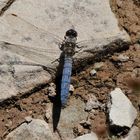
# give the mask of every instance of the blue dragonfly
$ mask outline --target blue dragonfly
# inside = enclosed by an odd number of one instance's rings
[[[10,28],[13,28],[15,34],[18,33],[18,36],[15,37],[19,38],[20,31],[24,38],[27,42],[24,43],[24,40],[22,39],[23,44],[25,44],[25,45],[18,45],[17,43],[9,41],[10,40],[9,38],[8,42],[5,36],[0,37],[1,42],[3,42],[4,46],[10,50],[10,51],[30,59],[31,61],[32,59],[34,63],[27,63],[30,65],[37,65],[49,68],[47,61],[53,61],[48,59],[48,56],[52,53],[58,53],[56,52],[49,52],[49,50],[44,47],[39,48],[29,45],[30,46],[26,46],[27,43],[31,41],[32,42],[36,42],[33,44],[42,45],[40,44],[42,43],[38,44],[39,37],[36,36],[42,36],[43,40],[41,41],[47,41],[44,39],[48,38],[50,44],[55,42],[55,45],[59,46],[59,49],[63,52],[64,56],[64,62],[62,76],[60,92],[61,104],[63,107],[66,106],[69,93],[70,81],[71,77],[72,67],[73,55],[77,52],[76,49],[80,50],[84,47],[86,47],[91,44],[94,40],[87,40],[76,43],[78,34],[74,28],[68,30],[65,34],[64,39],[62,39],[59,37],[35,26],[14,14],[11,14],[7,16],[7,21],[9,21]],[[12,64],[28,64],[25,62],[21,62],[13,61]],[[28,36],[26,36],[28,31],[28,33],[31,37],[33,34],[33,39]],[[1,21],[0,22],[1,25],[6,26]],[[19,26],[23,26],[21,28],[17,27]],[[8,28],[8,27],[9,26],[5,27]],[[13,30],[12,33],[13,35]]]

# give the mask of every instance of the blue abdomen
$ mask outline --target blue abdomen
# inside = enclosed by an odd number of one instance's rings
[[[71,77],[72,65],[72,58],[70,57],[65,57],[64,60],[64,64],[62,76],[61,85],[61,105],[64,106],[66,105],[69,93],[70,81]]]

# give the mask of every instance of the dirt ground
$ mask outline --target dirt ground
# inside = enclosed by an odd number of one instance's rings
[[[110,2],[112,10],[115,14],[119,21],[119,24],[121,28],[125,29],[127,33],[131,36],[132,41],[135,42],[138,40],[140,40],[140,1],[138,0],[110,0]]]
[[[120,87],[129,98],[137,109],[139,114],[135,123],[140,129],[140,68],[140,44],[138,44],[140,40],[140,2],[137,0],[110,0],[111,6],[112,6],[112,10],[115,14],[119,21],[120,28],[124,28],[129,34],[131,36],[132,42],[128,50],[119,53],[115,53],[107,58],[102,60],[102,67],[98,69],[95,76],[90,76],[90,72],[94,67],[94,63],[79,73],[75,75],[73,75],[72,79],[72,83],[75,89],[73,94],[71,95],[75,98],[79,97],[84,102],[86,102],[90,96],[95,95],[101,103],[105,105],[107,102],[108,97],[108,93],[116,87]],[[34,118],[45,118],[45,115],[48,105],[52,103],[48,97],[48,87],[44,87],[43,89],[34,93],[30,95],[24,96],[16,100],[10,100],[0,107],[0,139],[3,140],[6,135],[13,130],[18,126],[24,122],[26,116],[31,116]],[[90,123],[82,123],[78,122],[73,129],[74,136],[78,136],[92,131],[96,132],[100,138],[100,140],[109,140],[107,120],[105,112],[101,107],[93,112],[88,112],[88,116],[87,121]],[[127,56],[128,60],[121,62],[118,58],[119,55]]]

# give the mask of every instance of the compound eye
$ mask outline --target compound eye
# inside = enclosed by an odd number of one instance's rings
[[[75,30],[71,29],[66,32],[66,36],[73,37],[77,37],[77,32]]]

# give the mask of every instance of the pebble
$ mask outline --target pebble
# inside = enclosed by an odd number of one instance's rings
[[[50,121],[52,114],[51,107],[49,107],[46,111],[45,116],[48,122]]]
[[[122,61],[120,62],[125,62],[129,60],[129,57],[125,55],[121,54],[118,56],[118,60]]]
[[[74,92],[74,87],[71,83],[70,86],[69,90],[70,92]]]
[[[92,132],[93,133],[86,134],[78,137],[73,140],[98,140],[98,138],[96,134]]]
[[[94,69],[90,71],[90,75],[93,76],[96,74],[96,70]]]
[[[53,97],[56,96],[56,87],[54,83],[50,83],[50,86],[48,87],[49,97]]]
[[[104,66],[104,63],[102,62],[98,62],[100,63],[95,63],[94,65],[94,69],[97,70],[98,70]]]
[[[33,120],[29,123],[24,123],[19,126],[8,134],[5,139],[6,140],[56,140],[56,139],[55,135],[51,132],[51,129],[50,129],[48,124],[43,120],[37,119],[31,119]]]
[[[79,124],[85,128],[89,128],[91,126],[91,122],[87,120],[88,121],[83,120],[80,122],[81,123]]]
[[[25,121],[29,123],[32,121],[32,117],[31,116],[27,116],[26,118],[25,116]]]
[[[123,129],[127,128],[131,128],[134,123],[135,120],[137,116],[137,111],[134,107],[131,102],[127,97],[122,91],[120,88],[115,88],[115,90],[111,91],[110,96],[110,101],[108,103],[109,115],[110,125],[110,129],[112,126],[113,130],[112,128],[113,132],[115,129],[115,131],[117,130],[117,132],[114,133],[121,133],[118,130],[121,130],[122,133],[122,130],[120,129],[118,129],[118,127]]]
[[[93,109],[98,109],[100,106],[100,104],[96,97],[93,95],[89,95],[88,100],[86,104],[85,111],[91,111]]]

